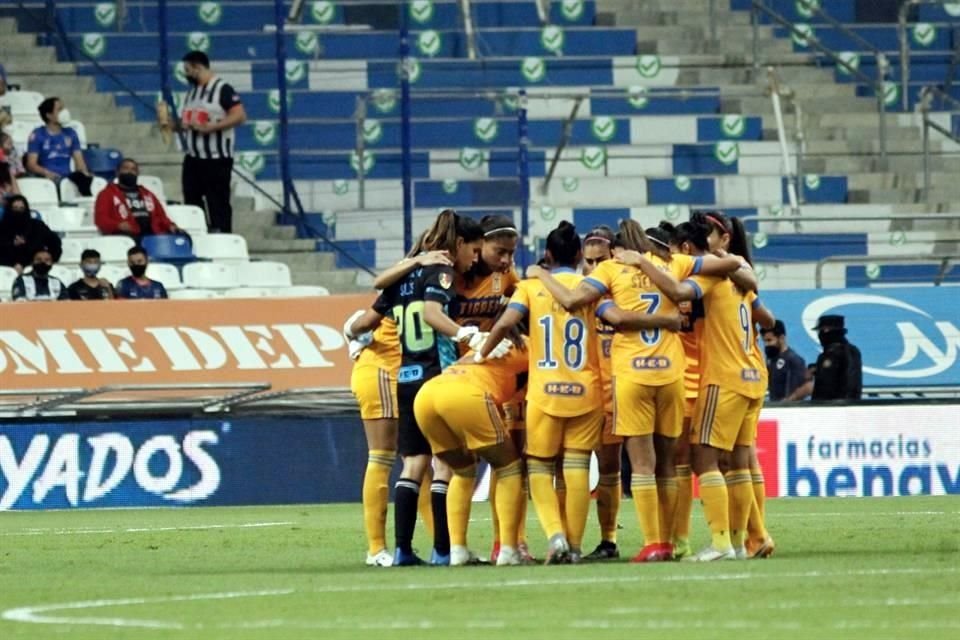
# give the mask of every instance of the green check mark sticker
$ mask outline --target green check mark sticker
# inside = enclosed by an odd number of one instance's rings
[[[462,168],[468,171],[476,171],[481,168],[484,162],[484,157],[483,152],[479,149],[468,147],[463,147],[459,153],[459,162]]]
[[[479,118],[474,122],[474,133],[477,139],[483,142],[488,143],[492,141],[497,137],[498,131],[498,124],[495,119],[487,117]]]
[[[345,180],[340,179],[338,180],[334,180],[332,184],[332,190],[334,194],[339,196],[346,195],[349,191],[349,182]]]
[[[442,44],[441,34],[435,30],[428,30],[420,33],[417,39],[417,45],[420,52],[424,55],[430,57],[436,56],[440,51]]]
[[[545,221],[549,221],[553,220],[556,216],[556,210],[553,206],[545,205],[540,207],[540,217]]]
[[[542,47],[547,51],[551,53],[557,54],[561,52],[563,48],[565,37],[563,30],[559,27],[554,25],[548,25],[542,29],[540,38]]]
[[[267,98],[268,108],[274,113],[279,113],[280,109],[280,95],[278,89],[273,89],[268,91]],[[292,107],[293,101],[293,94],[290,92],[287,93],[287,106],[288,110]]]
[[[381,123],[375,119],[366,119],[363,123],[361,132],[364,142],[371,145],[377,144],[382,138],[383,132]]]
[[[375,165],[375,155],[368,151],[363,152],[362,165],[362,171],[360,157],[356,151],[352,151],[349,158],[349,162],[352,169],[359,174],[368,175]]]
[[[575,192],[579,187],[579,180],[574,177],[566,177],[562,179],[561,183],[563,190],[569,193]]]
[[[815,174],[807,174],[804,178],[804,184],[808,190],[815,191],[819,189],[821,184],[820,176]]]
[[[253,132],[255,140],[258,145],[266,147],[272,145],[276,139],[277,135],[277,124],[273,121],[256,121],[253,125]]]
[[[714,157],[722,164],[728,166],[735,164],[739,158],[739,146],[736,142],[730,141],[722,141],[715,144],[714,149]]]
[[[636,68],[639,74],[645,78],[655,78],[660,72],[662,64],[659,56],[653,55],[640,55],[636,61]]]
[[[590,170],[596,171],[604,166],[607,156],[605,148],[592,146],[583,148],[581,151],[580,159],[583,166]]]
[[[598,116],[593,118],[591,128],[593,135],[598,141],[605,142],[609,141],[615,136],[617,129],[617,125],[616,120],[608,116]]]
[[[889,241],[892,246],[902,246],[906,243],[907,239],[905,232],[901,231],[897,231],[892,233]]]
[[[628,103],[636,109],[643,109],[649,102],[648,92],[646,88],[641,86],[633,86],[628,89]]]
[[[434,6],[432,0],[413,0],[409,6],[409,15],[414,21],[420,24],[427,24],[434,18]]]
[[[666,219],[671,220],[675,220],[679,218],[681,213],[681,209],[679,205],[671,204],[666,206],[664,211]]]
[[[783,207],[779,205],[772,205],[768,207],[768,211],[769,215],[777,217],[782,216],[783,212]]]
[[[838,56],[841,61],[847,65],[839,64],[837,66],[839,73],[847,76],[852,75],[851,69],[855,71],[860,69],[860,55],[854,52],[846,51],[848,52],[841,52]]]
[[[820,8],[820,0],[796,0],[795,6],[797,14],[805,18],[810,18],[814,16],[816,10]]]
[[[312,3],[311,8],[311,16],[314,22],[318,24],[325,25],[330,24],[335,19],[336,8],[333,2],[326,0],[319,0]]]
[[[692,185],[691,179],[686,176],[681,175],[675,177],[674,181],[674,185],[676,189],[682,192],[689,191]]]
[[[93,58],[99,58],[106,52],[106,38],[101,34],[89,33],[83,35],[81,42],[82,50],[89,56]]]
[[[445,194],[451,194],[456,193],[459,187],[458,181],[454,179],[445,179],[442,183],[442,188]]]
[[[900,97],[900,87],[898,83],[891,81],[885,81],[883,84],[883,101],[886,106],[891,106],[896,105]]]
[[[865,268],[865,273],[868,278],[872,280],[879,278],[881,274],[881,269],[880,265],[874,264],[868,264]]]
[[[922,47],[930,47],[936,38],[937,34],[937,29],[933,24],[927,23],[917,23],[913,28],[912,33],[913,39],[916,44]]]
[[[253,175],[259,174],[265,167],[266,162],[263,154],[256,152],[244,152],[238,155],[239,166]]]
[[[766,234],[762,232],[757,232],[753,234],[752,243],[755,248],[761,249],[767,246],[768,242],[768,238]]]
[[[190,50],[196,50],[204,52],[208,52],[211,47],[211,40],[209,34],[202,32],[192,32],[187,35],[187,48]]]
[[[200,20],[204,23],[211,26],[219,24],[222,18],[222,8],[219,2],[201,2],[198,6],[197,12]]]
[[[397,98],[395,92],[391,89],[384,89],[377,89],[373,94],[373,104],[375,109],[381,113],[386,114],[391,112],[395,109],[397,102]]]
[[[546,63],[542,58],[536,57],[527,57],[522,60],[521,65],[521,72],[527,82],[534,83],[540,82],[544,79],[546,72]]]
[[[803,23],[796,23],[792,32],[792,39],[795,44],[800,47],[808,47],[810,40],[815,34],[813,27],[809,24]]]
[[[721,121],[721,129],[724,136],[728,138],[739,138],[744,135],[746,122],[743,116],[736,114],[730,114],[723,117]]]
[[[304,80],[307,76],[307,64],[305,61],[293,60],[287,60],[285,63],[285,75],[286,79],[289,84],[298,84]]]
[[[313,55],[317,53],[319,49],[319,41],[316,33],[309,31],[302,31],[297,33],[294,43],[297,50],[306,55]]]
[[[109,28],[115,24],[117,15],[115,3],[99,3],[94,6],[94,16],[97,23],[100,27]]]
[[[402,78],[405,74],[410,84],[415,84],[420,79],[422,71],[420,62],[415,58],[411,57],[406,59],[406,64],[402,60],[398,67],[398,76]]]
[[[944,4],[944,9],[947,14],[952,17],[960,17],[960,2],[955,1]]]
[[[584,0],[563,0],[561,3],[561,13],[565,20],[569,22],[574,22],[579,20],[583,14],[585,6]]]

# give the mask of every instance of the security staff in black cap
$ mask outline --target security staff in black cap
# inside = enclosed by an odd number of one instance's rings
[[[803,358],[789,347],[787,343],[787,334],[785,324],[778,319],[772,328],[762,332],[769,375],[768,391],[770,401],[785,401],[806,381],[806,364]]]
[[[823,351],[817,359],[812,398],[814,402],[848,399],[860,399],[862,392],[862,364],[860,350],[848,342],[846,337],[845,318],[840,315],[823,315],[818,320],[816,329]]]

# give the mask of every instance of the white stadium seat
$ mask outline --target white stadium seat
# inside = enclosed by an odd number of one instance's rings
[[[109,264],[103,264],[99,273],[98,272],[98,277],[106,280],[113,285],[116,286],[119,281],[124,278],[131,275],[128,267],[124,266]]]
[[[188,300],[220,298],[219,294],[215,291],[207,289],[180,289],[178,290],[169,291],[168,295],[170,299]]]
[[[31,91],[9,91],[4,95],[0,97],[0,106],[4,106],[9,107],[16,121],[18,116],[31,116],[39,121],[38,107],[44,99],[43,95],[37,92]]]
[[[80,120],[71,120],[67,125],[67,127],[72,128],[76,133],[80,143],[81,149],[87,149],[87,136],[85,126]]]
[[[22,157],[26,154],[29,137],[32,132],[40,123],[23,119],[16,119],[14,122],[4,128],[5,132],[12,137],[14,145]]]
[[[61,264],[75,265],[79,263],[82,252],[87,246],[87,239],[71,238],[64,238],[61,243],[62,247],[62,254],[60,260]]]
[[[167,205],[166,210],[167,214],[171,221],[192,236],[202,235],[207,234],[207,224],[205,212],[199,207],[192,205]]]
[[[50,272],[51,275],[58,278],[67,286],[71,284],[82,277],[82,273],[79,267],[75,264],[68,264],[62,263],[53,265]]]
[[[7,301],[11,299],[13,281],[19,276],[14,268],[6,266],[0,266],[0,301]]]
[[[329,296],[331,292],[326,288],[321,286],[295,285],[281,289],[275,290],[275,296],[280,297],[304,297]]]
[[[211,260],[231,262],[247,262],[249,258],[246,240],[243,236],[236,234],[207,234],[194,239],[193,244],[193,251],[198,258]]]
[[[138,178],[138,184],[151,191],[164,205],[168,199],[166,197],[164,183],[159,177],[151,175],[140,175]]]
[[[223,292],[223,296],[227,298],[266,298],[275,296],[276,289],[265,287],[241,287],[227,290]]]
[[[100,253],[102,262],[107,263],[121,263],[125,264],[127,261],[127,251],[135,244],[133,239],[126,236],[113,235],[111,236],[99,236],[83,240],[85,247],[97,250]]]
[[[27,200],[32,208],[40,209],[46,205],[59,206],[59,199],[57,191],[57,185],[49,179],[31,177],[18,179],[18,184],[21,193]]]
[[[174,265],[166,263],[156,263],[152,262],[148,265],[146,276],[151,279],[161,282],[168,291],[178,290],[183,288],[184,286],[181,280],[179,269]]]
[[[83,207],[87,209],[92,210],[96,197],[107,185],[107,181],[97,175],[92,179],[91,190],[92,196],[81,196],[75,184],[68,180],[61,181],[60,186],[60,193],[62,202],[75,204]]]
[[[189,288],[226,289],[238,288],[238,283],[236,267],[232,264],[199,262],[186,264],[183,270],[183,284]]]
[[[87,223],[87,214],[84,208],[76,207],[64,207],[50,207],[43,211],[43,221],[54,231],[75,236],[86,235],[98,235],[96,227]]]
[[[238,265],[238,278],[241,283],[253,287],[289,287],[292,283],[290,269],[286,264],[272,261],[259,261],[255,262],[242,263]]]

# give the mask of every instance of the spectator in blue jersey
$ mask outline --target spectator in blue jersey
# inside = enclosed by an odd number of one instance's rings
[[[116,297],[120,299],[165,299],[169,297],[163,284],[145,277],[148,264],[148,255],[142,247],[137,246],[130,249],[127,253],[131,275],[119,281],[116,287]]]
[[[56,277],[49,275],[53,264],[53,257],[47,248],[42,248],[36,251],[32,261],[32,269],[16,278],[12,286],[12,300],[17,301],[41,301],[64,300],[68,299],[68,293],[66,285]]]
[[[35,129],[29,137],[25,168],[30,174],[50,179],[58,183],[65,178],[75,183],[81,195],[91,196],[92,177],[85,163],[79,138],[75,130],[65,125],[72,120],[70,114],[58,97],[46,98],[37,108],[44,125]],[[70,168],[71,159],[74,164],[74,171]]]

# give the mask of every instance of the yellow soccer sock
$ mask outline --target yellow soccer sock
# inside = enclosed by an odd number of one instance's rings
[[[447,503],[447,521],[451,545],[467,546],[467,536],[476,472],[476,464],[469,467],[455,470],[448,487],[446,499]]]
[[[497,505],[497,510],[501,513],[499,539],[501,544],[516,549],[518,542],[519,520],[522,510],[522,505],[525,501],[523,486],[522,463],[517,460],[497,470],[499,486],[496,497]]]
[[[500,522],[496,500],[497,493],[498,477],[497,471],[491,468],[490,475],[488,496],[488,500],[490,504],[492,525],[493,529],[493,540],[495,545],[500,543]]]
[[[526,529],[528,510],[528,503],[530,498],[529,483],[529,478],[526,466],[521,459],[522,480],[521,485],[522,492],[520,504],[519,503],[517,538],[518,544],[526,543],[527,539],[527,527]]]
[[[568,522],[566,510],[566,499],[567,493],[566,482],[561,472],[555,478],[555,490],[558,500],[562,525],[565,532],[568,530]]]
[[[617,524],[621,499],[621,481],[619,473],[600,475],[597,490],[597,497],[596,501],[598,520],[601,531],[601,540],[615,544],[617,540]]]
[[[662,541],[669,542],[669,534],[673,529],[673,525],[676,511],[678,494],[678,487],[676,477],[670,477],[666,478],[656,478],[659,509],[659,528]]]
[[[530,490],[536,513],[544,532],[548,539],[557,534],[564,534],[565,530],[561,519],[559,503],[554,485],[555,463],[551,460],[530,459],[527,464],[529,475]]]
[[[432,471],[428,470],[421,483],[421,487],[418,496],[418,512],[429,537],[433,539],[434,533],[434,522],[432,504],[431,488],[432,480]]]
[[[564,456],[563,469],[563,475],[567,490],[566,495],[567,534],[570,545],[575,549],[581,548],[590,506],[590,490],[589,483],[590,453],[573,452],[567,451]]]
[[[753,490],[758,508],[760,517],[765,520],[765,483],[763,473],[761,468],[757,467],[750,470]]]
[[[751,506],[747,528],[748,538],[759,543],[767,539],[768,535],[765,524],[765,484],[761,468],[751,468],[752,487],[754,496]]]
[[[389,477],[396,458],[396,452],[389,450],[369,450],[368,455],[368,460],[364,476],[362,492],[362,498],[365,528],[368,542],[368,553],[372,555],[386,548],[386,521],[389,498]]]
[[[661,538],[659,522],[659,504],[656,477],[652,474],[639,474],[633,473],[631,477],[631,488],[633,500],[639,523],[644,539],[644,546],[664,542]]]
[[[751,507],[754,500],[751,475],[748,469],[730,470],[726,475],[726,482],[728,493],[731,544],[736,547],[744,546],[747,526]]]
[[[690,524],[693,498],[692,485],[692,474],[690,465],[678,465],[676,469],[677,475],[677,501],[671,537],[673,541],[688,540],[690,533]]]
[[[711,532],[712,544],[715,549],[722,551],[730,549],[731,543],[729,528],[729,512],[727,486],[723,476],[719,471],[710,471],[699,476],[700,494],[708,526]]]

